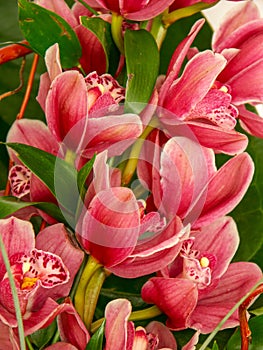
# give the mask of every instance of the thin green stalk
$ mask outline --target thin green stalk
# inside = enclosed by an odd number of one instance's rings
[[[11,268],[8,257],[1,234],[0,235],[0,246],[1,252],[5,266],[8,276],[12,294],[13,299],[15,308],[16,317],[18,325],[18,330],[20,345],[20,350],[26,350],[25,338],[24,331],[22,315],[21,313],[19,300],[15,284],[14,278],[11,271]]]
[[[74,282],[69,295],[71,299],[72,301],[74,297],[79,284],[80,279],[82,275],[82,274],[87,262],[87,255],[85,255],[85,256],[82,263],[76,276],[74,280]]]
[[[218,325],[213,331],[206,339],[205,341],[199,349],[200,350],[206,350],[206,349],[219,330],[220,330],[223,325],[228,319],[239,307],[249,296],[263,281],[263,277],[245,296],[241,298],[238,302],[228,313],[221,321]]]
[[[211,7],[215,5],[215,3],[209,4],[200,2],[193,5],[175,10],[167,14],[162,17],[162,20],[164,27],[168,28],[169,26],[178,20],[182,18],[188,17],[199,12],[203,10]]]
[[[99,269],[92,275],[85,292],[84,316],[83,321],[89,331],[91,326],[91,325],[94,315],[101,289],[104,282],[107,276],[107,274],[104,268],[103,267]]]
[[[163,16],[167,14],[168,12],[169,11],[165,11],[165,12],[156,17],[152,20],[151,30],[150,31],[154,38],[157,44],[158,48],[159,50],[166,36],[167,30],[167,29],[164,25],[162,20]]]
[[[151,121],[147,127],[146,127],[141,135],[135,142],[132,147],[129,157],[122,175],[122,181],[123,185],[128,185],[132,178],[133,174],[134,174],[137,167],[139,156],[144,142],[147,137],[151,132],[152,130],[158,126],[158,119],[154,117],[153,117]]]
[[[87,263],[83,271],[81,276],[75,293],[74,300],[75,307],[81,318],[84,319],[85,296],[85,292],[90,280],[92,276],[102,265],[99,263],[90,255],[88,259]]]
[[[25,338],[25,339],[27,347],[28,347],[28,350],[34,350],[34,348],[31,343],[28,337]]]
[[[120,15],[116,13],[112,13],[112,18],[111,27],[112,37],[121,54],[124,54],[124,43],[122,33],[122,29],[123,17]]]

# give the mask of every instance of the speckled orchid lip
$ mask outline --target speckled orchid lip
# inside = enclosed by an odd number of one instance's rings
[[[12,193],[15,197],[20,198],[21,198],[30,193],[30,186],[31,176],[32,174],[30,170],[26,167],[22,165],[15,165],[10,169],[8,178],[9,178]]]

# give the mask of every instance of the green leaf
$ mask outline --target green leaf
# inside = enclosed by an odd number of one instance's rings
[[[62,214],[60,210],[56,205],[52,203],[42,202],[24,202],[14,197],[10,196],[2,196],[4,197],[0,197],[0,219],[2,219],[13,214],[18,210],[32,206],[36,207],[38,209],[42,210],[46,213],[54,218],[58,221],[61,222],[66,223],[65,219]]]
[[[91,338],[87,345],[85,350],[102,350],[104,334],[105,321],[103,321],[103,322],[99,328]]]
[[[63,212],[63,214],[70,224],[74,225],[72,218],[75,214],[79,198],[79,194],[77,186],[77,173],[76,169],[62,159],[42,150],[28,145],[16,143],[7,143],[6,145],[11,148],[16,152],[16,156],[46,185],[57,200],[61,207],[60,208]]]
[[[249,145],[247,151],[252,157],[255,164],[255,174],[251,185],[244,198],[231,214],[235,220],[237,224],[240,236],[240,244],[234,259],[236,261],[246,261],[251,260],[256,253],[261,249],[263,242],[263,237],[262,233],[263,229],[263,158],[262,150],[263,146],[263,140],[253,137],[249,137]]]
[[[106,69],[109,73],[113,75],[117,68],[119,60],[119,52],[113,40],[111,33],[111,25],[107,22],[100,18],[96,17],[85,17],[80,17],[81,24],[95,34],[102,46],[104,50],[107,62],[107,65]]]
[[[86,191],[85,184],[88,177],[93,167],[96,156],[95,153],[94,155],[80,170],[77,175],[77,182],[80,195],[81,199],[83,200],[85,196]]]
[[[144,104],[148,102],[150,98],[158,75],[159,67],[159,52],[155,41],[152,35],[147,31],[143,29],[135,31],[126,30],[124,37],[124,45],[126,60],[128,78],[127,83],[125,103],[126,110],[131,110],[139,114],[144,107]]]
[[[216,340],[213,345],[212,350],[219,350],[219,348],[216,342]]]
[[[249,350],[262,350],[262,340],[263,320],[263,314],[262,316],[254,317],[249,321],[249,326],[252,333],[252,339],[249,346]],[[237,330],[230,339],[227,345],[226,350],[240,350],[241,346],[240,330]]]
[[[49,326],[43,329],[39,329],[39,330],[30,335],[30,341],[35,345],[36,345],[39,350],[43,349],[49,342],[53,337],[56,331],[57,327],[56,320],[54,320]]]
[[[133,310],[138,309],[146,308],[148,306],[147,303],[145,303],[141,297],[141,295],[136,293],[126,292],[122,291],[118,291],[111,289],[102,288],[100,294],[103,298],[107,298],[108,300],[112,300],[120,298],[124,298],[130,301],[132,305]]]
[[[78,60],[81,55],[81,46],[75,32],[67,22],[57,14],[42,7],[26,0],[18,0],[19,12],[19,18],[20,28],[25,38],[29,43],[33,50],[43,57],[47,49],[54,44],[58,42],[60,49],[61,63],[64,68],[70,68],[78,65]]]

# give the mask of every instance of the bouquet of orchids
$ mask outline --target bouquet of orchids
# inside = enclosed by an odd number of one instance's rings
[[[236,1],[215,32],[202,11],[216,4],[217,0],[152,0],[145,1],[122,0],[18,0],[12,8],[9,2],[0,4],[2,42],[0,50],[1,195],[0,200],[0,349],[99,350],[185,350],[262,349],[263,311],[262,247],[263,237],[263,182],[263,120],[258,113],[258,105],[263,103],[263,19],[254,1]],[[5,25],[18,14],[17,28]]]

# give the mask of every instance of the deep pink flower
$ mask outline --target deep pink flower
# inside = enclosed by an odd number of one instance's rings
[[[163,108],[159,112],[160,120],[171,136],[175,136],[182,124],[187,126],[196,136],[201,145],[223,152],[230,154],[234,154],[239,153],[245,149],[247,145],[247,137],[234,130],[238,114],[238,110],[232,103],[231,89],[226,85],[218,82],[218,76],[225,67],[227,62],[223,55],[207,50],[193,56],[187,63],[181,76],[179,74],[184,59],[194,39],[202,26],[203,21],[199,20],[193,27],[188,36],[179,44],[172,57],[166,76],[159,90],[159,100],[158,104]]]
[[[168,317],[167,326],[175,330],[184,329],[190,327],[198,330],[202,333],[210,333],[239,300],[261,279],[262,273],[257,265],[247,262],[240,262],[229,264],[238,247],[239,239],[236,225],[231,217],[223,217],[211,224],[203,227],[199,232],[192,232],[192,238],[184,242],[180,255],[168,269],[162,273],[164,277],[153,277],[142,287],[142,298],[149,303],[155,303]],[[223,328],[236,327],[239,322],[237,309],[224,324]]]
[[[60,72],[60,66],[58,58],[58,47],[55,45],[48,50],[46,57],[46,61],[48,72],[42,77],[37,98],[46,115],[47,123],[51,132],[58,142],[62,142],[70,149],[82,154],[87,158],[91,158],[95,152],[100,152],[105,149],[109,149],[111,155],[121,154],[142,132],[142,124],[139,116],[132,114],[122,114],[119,110],[119,104],[124,98],[125,91],[112,76],[108,74],[104,74],[100,76],[95,72],[90,73],[84,78],[78,71],[72,70],[64,72]]]
[[[195,139],[188,138],[184,128],[181,134],[177,137],[170,138],[168,141],[162,132],[155,130],[144,143],[137,169],[138,176],[142,184],[151,192],[154,205],[160,213],[166,217],[168,221],[178,216],[182,219],[184,224],[191,223],[195,228],[212,222],[217,218],[230,212],[240,201],[243,197],[252,179],[254,168],[253,161],[247,153],[243,153],[231,159],[227,162],[221,168],[217,170],[215,164],[215,156],[212,150],[203,147],[197,143]]]
[[[12,217],[11,218],[0,220],[1,234],[8,256],[18,295],[26,335],[30,334],[38,329],[51,323],[58,313],[67,308],[67,305],[58,305],[54,300],[68,295],[73,282],[74,277],[80,266],[84,253],[72,245],[62,224],[51,226],[40,232],[35,243],[35,238],[32,223]],[[0,257],[0,318],[3,323],[13,328],[17,328],[17,323],[9,281],[2,257]]]
[[[85,201],[85,206],[80,216],[76,231],[78,239],[83,248],[116,275],[131,278],[140,276],[154,272],[170,263],[179,252],[182,240],[188,238],[189,232],[189,227],[183,228],[180,218],[176,216],[167,227],[165,227],[166,221],[156,212],[150,212],[144,215],[145,205],[144,201],[136,199],[131,189],[120,187],[120,179],[117,172],[112,169],[106,164],[107,158],[106,151],[97,156],[93,167],[94,178],[89,187]],[[100,176],[103,172],[104,176]]]
[[[11,194],[16,197],[25,200],[33,201],[51,202],[56,203],[56,200],[47,187],[27,168],[19,161],[14,152],[10,148],[9,153],[10,157],[16,164],[9,170],[9,178],[11,189]],[[31,119],[23,119],[19,120],[16,120],[12,125],[9,130],[6,141],[12,143],[14,142],[29,145],[38,148],[54,155],[58,155],[59,144],[53,136],[46,125],[42,121]],[[54,219],[40,211],[33,208],[30,209],[31,214],[39,213],[48,223],[54,223]]]
[[[135,329],[133,322],[129,321],[128,320],[132,310],[130,302],[125,299],[117,299],[108,303],[105,309],[105,320],[106,318],[105,333],[106,343],[105,350],[126,350],[130,349],[139,350],[148,349],[149,346],[155,344],[154,349],[159,349],[176,350],[177,348],[176,342],[171,332],[162,324],[155,322],[145,329],[142,327],[138,327]]]
[[[175,0],[142,0],[138,1],[134,0],[110,0],[112,1],[106,0],[83,0],[92,7],[105,9],[111,11],[112,13],[116,13],[122,16],[126,19],[137,21],[141,21],[150,19],[157,16],[170,6],[169,5]]]
[[[259,137],[263,137],[263,120],[257,114],[247,111],[243,105],[246,103],[258,104],[263,102],[263,86],[262,79],[263,59],[261,53],[263,34],[263,20],[255,3],[249,1],[241,4],[227,15],[219,28],[214,34],[212,45],[215,52],[218,52],[225,56],[227,60],[226,66],[218,76],[218,80],[223,84],[230,87],[232,99],[232,103],[239,107],[239,117],[241,122],[241,126],[248,132]]]

